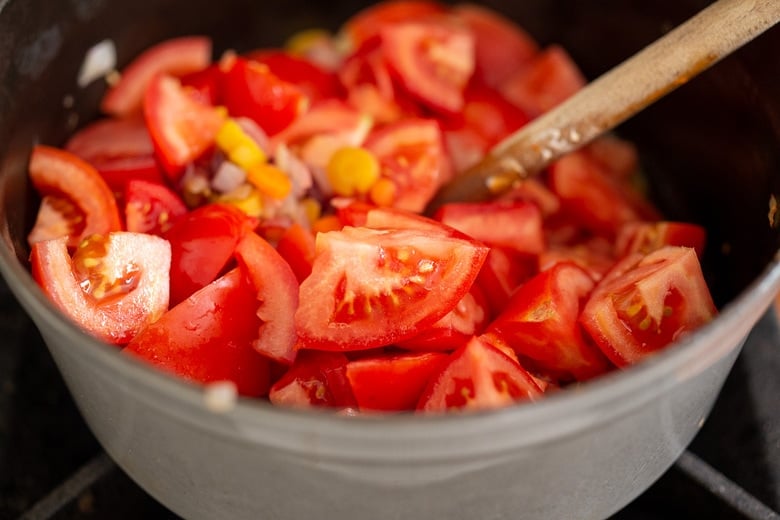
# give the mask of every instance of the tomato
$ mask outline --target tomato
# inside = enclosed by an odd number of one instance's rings
[[[455,350],[467,342],[473,336],[480,334],[486,325],[490,316],[488,304],[482,291],[475,283],[470,290],[456,305],[451,311],[423,332],[412,338],[397,343],[398,347],[408,350],[437,351]]]
[[[233,269],[174,307],[136,336],[122,352],[143,360],[158,368],[191,381],[203,383],[229,381],[234,383],[240,395],[257,397],[266,395],[270,386],[268,361],[252,347],[260,322],[256,314],[256,291],[252,284],[245,278],[240,269]]]
[[[426,352],[422,353],[399,353],[370,356],[351,361],[346,366],[346,376],[349,381],[360,411],[400,411],[414,409],[431,376],[438,370],[447,358],[447,354],[435,352]]]
[[[181,198],[173,191],[164,184],[149,182],[142,180],[135,179],[127,182],[124,194],[126,231],[154,234],[162,237],[172,226],[178,218],[186,214],[188,210]]]
[[[358,202],[339,209],[338,216],[343,225],[368,227],[374,229],[405,229],[422,230],[429,233],[446,236],[463,236],[462,233],[440,222],[416,213],[390,207],[377,207]]]
[[[692,248],[666,246],[647,255],[634,254],[622,260],[597,286],[584,308],[580,317],[583,327],[612,362],[621,367],[640,361],[712,319],[717,313],[695,252]]]
[[[69,138],[64,148],[70,152],[98,167],[100,163],[120,158],[144,156],[153,156],[154,148],[151,138],[142,118],[136,116],[121,119],[113,118],[104,118],[91,123],[81,129]]]
[[[321,406],[337,408],[357,408],[357,403],[346,375],[346,367],[348,360],[344,354],[337,352],[327,352],[312,350],[300,351],[292,365],[273,385],[270,390],[269,399],[274,405],[307,408],[314,406]]]
[[[485,295],[492,314],[496,313],[505,306],[511,296],[518,287],[537,272],[537,262],[535,257],[520,254],[511,249],[499,247],[492,247],[478,275],[477,283]]]
[[[279,253],[291,267],[298,281],[301,282],[310,275],[315,254],[315,239],[313,233],[299,224],[294,223],[285,230],[278,242],[276,248]]]
[[[706,237],[706,231],[702,226],[692,223],[665,221],[659,222],[630,222],[623,225],[619,231],[615,243],[615,248],[619,257],[626,256],[636,252],[647,254],[664,246],[683,246],[693,248],[700,259],[703,254]]]
[[[33,148],[29,164],[29,176],[35,188],[43,199],[33,228],[28,236],[29,244],[65,236],[68,247],[72,248],[78,245],[82,239],[93,234],[107,234],[121,229],[121,221],[118,208],[111,190],[100,175],[93,167],[70,152],[42,145],[38,145]]]
[[[248,53],[247,58],[267,66],[272,73],[282,80],[297,86],[311,102],[315,102],[340,96],[340,88],[335,74],[325,70],[308,60],[283,51],[275,50],[259,50]]]
[[[295,85],[281,79],[270,71],[267,65],[238,57],[225,66],[223,85],[224,102],[231,116],[236,117],[248,117],[257,123],[267,134],[272,136],[290,125],[308,106],[309,101],[301,89]]]
[[[534,57],[530,64],[518,70],[504,81],[499,87],[504,96],[531,116],[535,117],[551,109],[578,91],[585,85],[586,81],[580,70],[565,50],[559,46],[553,45],[542,51]]]
[[[249,232],[244,234],[238,243],[235,252],[240,265],[244,268],[256,291],[256,313],[261,322],[257,339],[253,344],[257,351],[275,361],[290,365],[295,357],[296,334],[293,316],[298,305],[298,282],[290,266],[268,242],[255,233]]]
[[[169,244],[158,237],[138,233],[114,232],[104,236],[94,235],[83,241],[71,259],[65,237],[33,243],[31,253],[31,266],[33,276],[49,299],[67,316],[87,332],[107,343],[126,344],[141,330],[158,319],[168,309],[169,297],[168,271],[171,257]]]
[[[354,15],[343,25],[341,32],[348,40],[353,48],[358,48],[367,41],[377,37],[382,27],[392,24],[442,14],[446,8],[438,2],[422,0],[396,0],[381,2],[366,8]]]
[[[562,210],[567,213],[578,225],[613,239],[620,227],[627,222],[641,220],[641,215],[626,196],[623,187],[607,175],[602,167],[582,152],[574,152],[558,160],[550,167],[549,176],[552,189],[561,200]]]
[[[447,314],[469,290],[487,254],[487,248],[471,239],[439,235],[417,230],[380,230],[347,227],[341,230],[317,235],[317,251],[311,275],[300,285],[301,303],[294,317],[303,347],[335,350],[359,350],[385,345],[412,337]]]
[[[382,176],[392,181],[395,189],[392,206],[406,210],[418,212],[422,211],[438,190],[439,186],[452,175],[444,151],[441,131],[436,121],[428,119],[407,118],[401,121],[381,127],[370,134],[363,146],[375,154],[380,163]]]
[[[610,365],[599,349],[586,342],[578,322],[580,310],[595,285],[589,275],[573,263],[561,262],[533,277],[518,289],[498,316],[489,326],[485,334],[491,343],[508,345],[515,350],[521,360],[530,360],[528,365],[548,374],[558,374],[560,379],[585,381],[609,370]]]
[[[163,236],[171,243],[172,254],[170,282],[171,286],[171,303],[175,304],[185,299],[198,289],[210,283],[222,272],[226,269],[241,238],[254,227],[254,222],[234,206],[219,204],[209,204],[196,209],[180,218]]]
[[[538,254],[545,250],[545,240],[542,227],[542,216],[538,207],[533,203],[521,201],[512,202],[506,201],[496,202],[464,203],[448,203],[439,208],[434,217],[443,223],[489,245],[509,249],[521,254]]]
[[[153,141],[157,155],[165,171],[173,181],[178,181],[186,165],[197,159],[213,146],[215,137],[225,120],[225,115],[213,107],[203,103],[188,93],[177,79],[170,76],[160,75],[152,80],[145,92],[144,103],[145,120]]]
[[[212,105],[218,105],[223,100],[222,83],[222,72],[218,63],[215,63],[205,68],[188,73],[179,77],[181,84],[203,104]]]
[[[495,347],[475,336],[466,344],[453,353],[439,373],[434,375],[424,391],[418,404],[418,409],[427,412],[441,412],[457,410],[482,410],[507,406],[521,400],[535,399],[541,396],[541,391],[532,378],[519,364]]]
[[[475,56],[476,60],[475,77],[492,87],[497,87],[515,72],[529,65],[538,52],[538,46],[532,37],[519,26],[499,13],[477,4],[460,4],[453,7],[453,12],[466,23],[474,35],[475,41]]]
[[[155,76],[162,74],[180,76],[203,69],[208,66],[211,60],[212,47],[210,38],[198,36],[169,39],[149,48],[134,59],[122,70],[121,79],[107,91],[101,102],[101,110],[107,114],[123,117],[141,111],[145,90]]]
[[[601,280],[606,274],[615,265],[616,259],[613,243],[602,237],[595,236],[573,241],[566,244],[552,244],[538,256],[538,267],[541,272],[560,262],[572,262],[587,272],[593,280]]]
[[[396,80],[404,89],[421,103],[430,109],[447,114],[456,113],[462,109],[464,101],[463,93],[474,71],[474,41],[470,31],[459,25],[442,21],[438,20],[410,22],[385,26],[381,31],[383,52],[389,68]]]

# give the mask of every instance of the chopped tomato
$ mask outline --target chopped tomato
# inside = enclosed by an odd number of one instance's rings
[[[466,203],[448,203],[438,209],[435,218],[445,224],[489,245],[510,249],[521,254],[538,254],[545,250],[545,240],[542,227],[543,222],[539,207],[532,203],[521,201],[500,201],[496,202]]]
[[[295,317],[303,347],[336,350],[357,350],[381,346],[413,337],[451,311],[470,288],[487,254],[487,248],[470,239],[439,235],[417,230],[379,230],[347,227],[341,230],[317,235],[317,251],[311,275],[300,286],[301,302]]]
[[[168,309],[169,297],[168,271],[170,263],[170,245],[158,237],[138,233],[114,232],[104,236],[93,235],[83,241],[72,257],[68,254],[67,239],[63,237],[34,243],[31,252],[31,263],[33,276],[49,299],[67,316],[87,332],[108,343],[123,344],[131,340],[141,330],[158,319]]]
[[[450,312],[419,335],[404,341],[397,342],[398,347],[409,350],[434,351],[444,351],[455,350],[470,340],[472,336],[479,335],[487,324],[490,317],[489,307],[484,295],[479,286],[475,284]]]
[[[203,69],[208,66],[211,60],[212,47],[210,38],[198,36],[169,39],[149,48],[134,59],[122,71],[120,81],[108,90],[101,102],[101,108],[104,113],[116,116],[123,117],[140,111],[146,89],[155,76],[162,74],[180,76]]]
[[[489,303],[491,313],[496,314],[505,306],[511,296],[518,287],[537,272],[537,264],[536,257],[520,254],[511,249],[499,247],[492,247],[479,273],[477,282]]]
[[[70,152],[42,145],[38,145],[33,148],[29,164],[29,176],[36,190],[43,198],[35,224],[28,237],[28,242],[32,244],[41,241],[62,237],[66,237],[67,246],[74,249],[84,238],[94,234],[107,234],[121,229],[121,221],[119,211],[112,192],[101,176],[93,167]]]
[[[171,303],[176,304],[217,278],[219,274],[225,271],[241,238],[254,227],[254,222],[234,206],[219,204],[211,204],[201,207],[183,216],[163,236],[170,242],[172,250],[171,273],[170,279],[171,287]]]
[[[267,134],[272,136],[283,130],[307,109],[309,101],[302,90],[295,85],[279,78],[264,64],[242,58],[234,58],[225,68],[223,83],[223,90],[224,101],[230,115],[234,117],[248,117],[257,123]]]
[[[245,278],[240,269],[233,269],[174,307],[135,337],[122,352],[141,359],[160,369],[180,376],[191,381],[202,383],[229,381],[235,384],[240,395],[257,397],[267,395],[270,384],[268,359],[259,354],[253,347],[260,321],[256,313],[256,290],[250,281]]]
[[[275,361],[287,364],[292,363],[296,353],[294,347],[296,335],[293,315],[298,305],[298,282],[290,266],[268,242],[255,233],[249,232],[244,234],[238,243],[235,252],[240,265],[244,268],[256,291],[256,314],[261,320],[257,339],[252,343],[257,351]]]
[[[315,238],[311,231],[308,230],[299,224],[294,223],[285,230],[278,242],[276,248],[280,255],[285,259],[292,269],[298,281],[301,282],[310,275],[315,254]]]
[[[560,262],[572,262],[587,272],[593,280],[601,280],[616,262],[616,258],[613,243],[603,237],[594,236],[562,244],[550,244],[548,248],[538,256],[538,267],[541,272]]]
[[[495,11],[473,3],[467,3],[454,6],[453,12],[466,23],[473,33],[475,38],[475,54],[476,60],[475,77],[492,87],[498,87],[511,75],[529,65],[538,52],[538,45],[530,35],[519,26],[512,21]]]
[[[127,182],[124,193],[125,209],[125,219],[127,231],[145,233],[163,236],[173,225],[178,218],[186,214],[188,210],[181,198],[173,191],[164,184],[135,179]]]
[[[444,151],[441,131],[436,121],[427,119],[406,119],[380,128],[370,134],[364,146],[376,156],[380,163],[382,176],[390,180],[393,186],[392,203],[388,204],[401,209],[418,212],[422,211],[438,190],[439,186],[449,178],[451,174]]]
[[[489,326],[485,335],[491,343],[507,345],[515,350],[521,360],[531,360],[528,366],[547,374],[554,374],[564,381],[572,379],[582,381],[592,378],[609,370],[610,364],[597,348],[586,342],[577,320],[581,309],[594,286],[594,282],[587,273],[573,263],[561,262],[535,276],[518,289],[498,316]]]
[[[535,56],[530,64],[518,70],[504,81],[499,87],[504,96],[531,116],[535,117],[549,110],[568,98],[579,90],[585,85],[586,81],[582,73],[566,51],[556,44],[547,48]]]
[[[348,40],[353,49],[361,46],[367,41],[377,37],[382,27],[391,24],[424,18],[434,15],[439,15],[445,11],[445,7],[438,2],[422,0],[398,0],[382,2],[366,8],[354,15],[343,25],[341,32]]]
[[[171,180],[178,181],[186,165],[197,159],[214,145],[215,138],[225,119],[224,113],[190,95],[182,86],[179,80],[170,76],[160,75],[152,80],[145,92],[144,105],[145,120],[157,152],[157,156]]]
[[[456,113],[462,109],[464,101],[463,93],[474,71],[474,41],[470,31],[459,25],[436,19],[425,22],[419,21],[388,25],[381,30],[382,48],[387,63],[396,80],[405,90],[428,108],[448,114]]]
[[[270,402],[276,405],[303,408],[308,408],[314,406],[322,406],[336,408],[357,408],[357,403],[346,375],[347,358],[343,353],[311,350],[300,351],[292,365],[272,386],[269,395]]]
[[[636,252],[646,254],[665,246],[681,246],[693,248],[699,258],[703,255],[706,237],[706,231],[702,226],[692,223],[665,221],[659,222],[629,222],[623,225],[619,231],[615,243],[615,247],[618,257],[623,257]]]
[[[217,106],[223,99],[222,84],[222,72],[217,62],[205,68],[183,75],[179,78],[182,85],[186,89],[197,99],[204,104]]]
[[[713,319],[717,312],[705,280],[695,251],[691,248],[668,246],[657,250],[645,256],[637,253],[623,259],[597,286],[584,308],[580,318],[582,325],[608,358],[620,367],[636,363]]]
[[[267,66],[272,73],[282,80],[297,86],[312,103],[340,96],[339,84],[335,75],[306,59],[283,51],[275,50],[258,50],[247,54],[247,58]]]
[[[521,400],[538,398],[543,394],[528,372],[523,369],[519,364],[495,347],[475,336],[466,344],[451,355],[439,373],[435,374],[424,391],[418,404],[418,409],[427,412],[443,412],[457,410],[480,410],[504,407]]]
[[[400,411],[414,409],[424,388],[433,374],[439,370],[448,356],[444,353],[432,352],[384,354],[364,357],[349,362],[346,366],[346,376],[349,381],[360,411]]]

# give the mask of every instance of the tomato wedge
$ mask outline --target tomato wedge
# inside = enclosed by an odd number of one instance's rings
[[[269,358],[282,363],[289,364],[294,360],[296,352],[295,348],[296,334],[293,316],[298,305],[298,282],[290,266],[268,242],[255,233],[249,232],[244,234],[238,243],[235,252],[240,265],[244,268],[256,291],[257,298],[256,313],[261,322],[257,339],[252,343],[255,349]]]
[[[164,314],[159,320],[147,327],[121,352],[140,358],[156,367],[189,380],[202,383],[229,381],[234,383],[240,395],[256,397],[266,395],[270,386],[269,361],[252,347],[260,322],[256,314],[256,290],[239,269],[234,269],[203,288]]]
[[[521,400],[538,398],[543,394],[530,375],[515,361],[495,347],[475,336],[466,344],[451,355],[439,373],[435,374],[424,391],[418,404],[418,409],[427,412],[442,412],[458,410],[480,410],[504,407]]]
[[[152,79],[145,92],[144,103],[145,120],[153,141],[158,158],[164,169],[172,181],[178,181],[185,166],[201,156],[213,146],[216,135],[225,120],[224,113],[192,96],[182,86],[179,80],[171,76],[159,75]]]
[[[75,248],[82,239],[93,234],[107,234],[121,229],[121,221],[118,208],[111,190],[96,169],[72,153],[43,145],[38,145],[33,148],[29,164],[29,176],[36,190],[43,198],[35,224],[28,237],[28,242],[32,244],[41,241],[66,236],[68,247]]]
[[[397,0],[382,2],[366,8],[351,17],[341,28],[341,33],[347,38],[353,49],[361,46],[366,42],[377,37],[382,27],[393,24],[441,14],[445,11],[444,5],[434,1],[418,0]]]
[[[316,250],[315,238],[311,231],[296,223],[292,223],[284,232],[277,243],[276,249],[290,266],[299,282],[301,282],[311,274],[313,260],[315,256]]]
[[[412,337],[450,312],[470,288],[488,252],[486,247],[471,239],[440,235],[418,230],[380,230],[346,227],[340,230],[317,235],[317,251],[311,275],[300,285],[301,303],[294,317],[303,347],[333,350],[359,350],[385,345]]]
[[[349,381],[360,411],[400,411],[414,409],[422,392],[435,372],[439,371],[448,356],[439,352],[427,352],[423,353],[407,353],[383,354],[363,357],[349,362],[346,366],[346,376]]]
[[[94,235],[83,241],[72,258],[69,254],[66,237],[34,243],[30,254],[33,276],[49,299],[67,316],[84,330],[107,343],[126,344],[142,329],[159,318],[168,309],[169,297],[168,271],[170,264],[170,246],[164,239],[149,235],[115,231],[105,236]]]
[[[135,179],[127,182],[124,193],[125,209],[125,219],[127,231],[152,234],[162,236],[172,227],[176,220],[186,214],[188,210],[181,198],[164,184]]]
[[[247,58],[267,66],[271,72],[282,80],[297,86],[312,103],[326,99],[334,98],[340,96],[340,88],[335,74],[325,70],[308,60],[283,51],[275,50],[257,50],[247,54]]]
[[[389,68],[396,80],[404,89],[421,103],[433,110],[448,114],[460,112],[464,102],[463,93],[474,71],[475,64],[473,36],[469,30],[457,24],[446,22],[442,19],[419,21],[387,25],[381,29],[382,50]]]
[[[499,315],[490,325],[484,335],[491,344],[503,344],[513,348],[519,357],[530,361],[528,366],[542,373],[552,375],[563,382],[574,379],[580,381],[590,379],[609,370],[611,366],[599,349],[586,342],[577,320],[581,309],[595,284],[588,274],[573,263],[561,262],[534,277],[519,288]]]
[[[638,362],[714,318],[717,312],[705,280],[695,251],[691,248],[666,246],[647,255],[635,254],[625,258],[598,284],[579,317],[583,326],[603,352],[612,362],[621,367]]]
[[[211,61],[212,47],[210,38],[199,36],[189,36],[169,39],[151,47],[139,55],[123,69],[120,81],[108,90],[101,102],[101,108],[104,113],[116,116],[123,117],[140,111],[146,89],[154,77],[160,74],[180,76],[206,68]]]
[[[706,230],[701,226],[693,223],[666,221],[658,222],[630,222],[623,225],[616,238],[615,247],[618,257],[627,256],[636,252],[646,254],[665,246],[681,246],[693,248],[696,252],[697,256],[701,257],[703,253],[706,239]]]
[[[347,357],[343,353],[311,350],[299,351],[293,364],[272,386],[269,395],[270,402],[276,405],[300,408],[308,408],[316,406],[322,406],[336,408],[356,408],[357,404],[346,376]]]
[[[170,274],[171,292],[171,303],[175,305],[212,281],[227,268],[240,239],[254,227],[254,222],[234,206],[223,204],[210,204],[201,207],[181,217],[164,236],[171,244],[172,256]]]

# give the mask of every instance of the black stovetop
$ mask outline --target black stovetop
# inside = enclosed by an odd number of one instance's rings
[[[53,520],[78,519],[176,519],[175,515],[156,502],[137,486],[105,455],[79,415],[37,331],[0,281],[0,519]],[[745,519],[780,520],[780,350],[780,325],[777,314],[772,309],[758,323],[728,379],[712,414],[689,448],[669,471],[643,495],[611,520],[647,520],[677,518]]]

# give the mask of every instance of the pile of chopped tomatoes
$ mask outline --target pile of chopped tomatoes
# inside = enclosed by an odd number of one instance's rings
[[[298,34],[283,48],[226,53],[213,61],[210,39],[198,36],[165,40],[136,57],[109,86],[100,107],[105,116],[80,129],[60,148],[38,145],[32,151],[28,174],[42,201],[30,238],[32,274],[53,303],[88,333],[160,368],[197,383],[231,381],[240,395],[267,398],[276,405],[362,411],[444,411],[494,408],[526,400],[640,361],[715,317],[716,311],[699,264],[706,234],[699,225],[667,221],[634,189],[637,157],[632,144],[608,136],[554,163],[547,171],[490,203],[446,203],[431,219],[422,213],[441,185],[480,159],[492,145],[584,86],[583,76],[565,50],[557,46],[543,48],[510,20],[477,5],[446,6],[433,2],[411,0],[380,3],[352,16],[335,35],[316,30]]]

